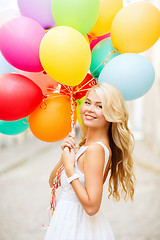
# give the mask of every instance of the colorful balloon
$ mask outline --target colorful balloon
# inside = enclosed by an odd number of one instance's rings
[[[21,119],[27,116],[39,105],[42,100],[43,96],[42,91],[35,83],[26,77],[21,75],[12,73],[7,73],[9,74],[4,74],[0,75],[0,119],[6,121],[13,121]]]
[[[1,53],[0,51],[0,74],[9,73],[17,71],[16,70],[14,67],[7,62]]]
[[[148,59],[141,55],[133,53],[126,53],[118,56],[111,60],[103,69],[98,79],[98,83],[105,82],[110,83],[116,86],[121,92],[125,100],[133,100],[138,98],[142,96],[149,91],[154,81],[155,77],[155,73],[153,65],[150,63]]]
[[[0,49],[3,55],[8,62],[15,67],[22,70],[27,71],[34,72],[38,72],[43,70],[43,68],[40,62],[39,55],[39,48],[41,40],[45,34],[46,33],[42,26],[31,18],[23,17],[18,17],[11,20],[4,24],[0,30]]]
[[[28,123],[27,118],[25,118],[15,121],[4,121],[0,120],[0,133],[4,134],[5,135],[16,135],[21,133],[25,131],[29,128],[29,124]]]
[[[92,55],[91,62],[90,71],[93,77],[97,79],[99,76],[99,75],[106,64],[112,59],[120,54],[118,51],[116,51],[111,42],[111,38],[108,38],[101,41],[96,45],[92,51]]]
[[[146,2],[137,2],[129,5],[121,9],[115,17],[112,24],[111,31],[111,38],[113,46],[121,53],[139,53],[145,51],[154,45],[160,36],[160,12],[155,6],[150,3]]]
[[[80,32],[84,35],[86,35],[96,22],[98,17],[100,4],[99,0],[72,0],[60,0],[62,1],[56,0],[52,0],[52,12],[57,26],[68,26],[73,28]]]
[[[71,130],[71,105],[70,98],[66,95],[61,94],[57,93],[54,93],[47,98],[44,103],[37,107],[35,111],[30,114],[29,119],[29,125],[30,129],[35,136],[39,139],[43,141],[50,142],[54,142],[59,141],[66,137],[69,133]],[[75,108],[74,117],[75,123],[76,121],[76,107],[73,108]]]
[[[36,72],[29,72],[18,70],[18,73],[27,77],[38,85],[41,89],[44,95],[47,94],[51,93],[52,92],[58,87],[58,83],[51,78],[45,71],[34,73]]]
[[[90,47],[88,43],[82,34],[76,30],[70,27],[64,26],[58,26],[60,27],[55,27],[47,32],[43,38],[40,45],[40,58],[42,65],[49,76],[58,82],[70,86],[74,86],[79,84],[83,80],[87,73],[89,69],[91,60],[91,54]]]
[[[18,0],[18,5],[21,12],[23,16],[29,17],[35,20],[40,24],[46,29],[50,28],[55,26],[55,22],[52,15],[51,4],[51,0]]]
[[[123,6],[123,0],[100,0],[100,8],[99,15],[97,21],[93,27],[89,32],[88,34],[99,36],[101,36],[109,32],[111,28],[112,22],[115,16],[118,12]]]

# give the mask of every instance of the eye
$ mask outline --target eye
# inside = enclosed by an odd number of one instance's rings
[[[97,107],[102,109],[102,105],[97,105]]]
[[[85,104],[89,105],[90,103],[91,102],[85,101]]]

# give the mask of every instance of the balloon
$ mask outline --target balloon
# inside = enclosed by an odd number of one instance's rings
[[[76,86],[71,88],[67,86],[63,85],[61,85],[61,87],[60,92],[63,93],[70,95],[72,92],[74,100],[80,99],[84,96],[85,96],[87,92],[92,86],[97,85],[97,83],[96,79],[93,78],[91,74],[87,73],[86,77],[84,79],[80,84]]]
[[[6,121],[11,121],[18,120],[27,116],[39,105],[42,100],[43,95],[41,89],[32,81],[24,76],[17,74],[11,73],[7,73],[9,74],[4,74],[0,75],[0,119]]]
[[[97,79],[99,76],[99,75],[104,67],[108,62],[109,61],[113,58],[119,55],[120,53],[117,51],[116,51],[111,42],[111,40],[112,39],[108,38],[101,41],[96,45],[92,51],[92,55],[91,62],[90,71],[93,77]]]
[[[18,9],[12,9],[8,8],[10,9],[2,9],[0,12],[0,27],[2,27],[5,23],[14,18],[17,17],[21,16],[21,15]]]
[[[68,26],[73,28],[77,30],[83,34],[84,35],[88,33],[89,31],[94,25],[98,17],[100,4],[98,0],[71,0],[52,0],[52,12],[57,26]]]
[[[103,69],[98,79],[98,83],[105,82],[110,83],[116,86],[121,92],[125,100],[131,100],[136,99],[144,95],[151,87],[154,81],[155,77],[155,72],[152,64],[143,56],[138,54],[132,53],[126,53],[118,56],[111,60]]]
[[[45,31],[41,25],[35,21],[30,18],[24,17],[18,17],[11,20],[4,24],[0,30],[0,49],[3,55],[8,62],[15,67],[22,70],[27,71],[34,72],[38,72],[43,70],[39,57],[39,48],[41,40],[45,34]]]
[[[88,34],[99,36],[103,35],[109,32],[110,31],[112,22],[115,16],[118,12],[123,6],[123,0],[100,0],[100,8],[99,15],[97,21],[93,27],[89,32]]]
[[[18,5],[21,12],[23,16],[29,17],[35,20],[40,24],[46,29],[50,28],[54,26],[55,26],[55,22],[52,15],[51,6],[51,0],[18,0]]]
[[[90,44],[91,52],[92,50],[95,46],[96,44],[102,40],[107,38],[110,37],[110,33],[108,33],[99,37],[96,37],[96,39],[92,40]]]
[[[0,74],[9,73],[11,72],[15,72],[15,68],[7,62],[1,53],[0,54]]]
[[[76,100],[77,104],[77,116],[78,122],[81,127],[82,123],[80,112],[80,109],[84,101],[85,97],[81,98],[80,100],[78,99]]]
[[[155,6],[150,3],[146,2],[137,2],[129,5],[120,10],[114,19],[112,24],[111,31],[111,38],[113,46],[121,53],[139,53],[145,51],[154,45],[160,36],[160,12]]]
[[[58,83],[55,81],[50,77],[48,75],[45,71],[39,72],[36,73],[23,71],[19,70],[18,73],[27,77],[37,84],[41,89],[44,95],[54,91],[58,86]]]
[[[71,107],[70,98],[66,95],[61,94],[57,93],[53,93],[52,95],[45,100],[45,104],[38,106],[35,111],[30,114],[29,119],[29,125],[30,129],[35,136],[39,139],[43,141],[50,142],[55,142],[60,140],[66,137],[71,130]],[[75,112],[74,117],[75,123],[76,121],[76,109]]]
[[[25,131],[29,128],[29,124],[28,123],[27,118],[25,118],[15,121],[4,121],[0,120],[0,133],[7,135],[16,135],[21,133]]]
[[[47,32],[43,38],[40,45],[40,58],[42,65],[49,76],[58,82],[67,85],[74,86],[79,84],[83,80],[89,69],[91,60],[91,54],[90,47],[88,43],[82,34],[76,30],[70,27],[64,26],[55,27]]]

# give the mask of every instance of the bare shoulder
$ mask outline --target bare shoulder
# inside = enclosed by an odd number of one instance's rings
[[[90,152],[94,151],[95,153],[96,151],[104,153],[102,152],[104,152],[104,148],[99,144],[95,142],[93,143],[92,143],[88,146],[86,151]]]
[[[104,160],[104,154],[105,150],[104,149],[100,144],[97,143],[93,143],[91,144],[87,147],[86,154],[88,157],[92,157],[92,162],[93,160],[94,159],[98,159],[96,158]]]

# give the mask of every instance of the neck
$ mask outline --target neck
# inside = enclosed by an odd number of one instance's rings
[[[108,141],[109,141],[109,135],[108,137],[109,128],[110,124],[108,124],[108,125],[102,128],[88,128],[87,130],[86,141],[86,145],[88,145],[92,143],[92,142],[103,141],[101,140]]]

